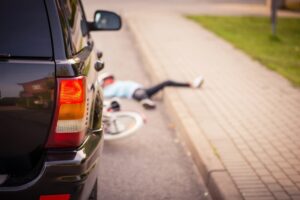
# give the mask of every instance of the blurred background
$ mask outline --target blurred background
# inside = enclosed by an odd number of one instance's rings
[[[112,10],[120,14],[123,20],[123,29],[118,32],[92,32],[98,50],[104,51],[105,71],[113,72],[118,79],[136,81],[146,86],[150,86],[165,79],[173,79],[181,81],[189,81],[201,74],[206,81],[200,90],[167,88],[154,98],[158,108],[154,111],[146,111],[136,102],[122,100],[123,109],[141,112],[147,119],[147,123],[134,137],[105,144],[104,157],[100,174],[100,199],[107,199],[230,199],[262,200],[269,199],[300,199],[300,54],[300,0],[150,0],[146,1],[136,0],[82,0],[90,22],[96,9]]]

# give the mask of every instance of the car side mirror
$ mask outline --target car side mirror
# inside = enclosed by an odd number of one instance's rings
[[[117,14],[113,12],[101,10],[97,10],[94,15],[94,21],[90,23],[89,22],[89,27],[90,31],[98,31],[113,30],[117,30],[121,29],[122,24],[121,19],[121,17]]]

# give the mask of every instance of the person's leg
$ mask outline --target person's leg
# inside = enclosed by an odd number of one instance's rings
[[[146,88],[145,91],[148,97],[150,98],[155,94],[161,90],[165,87],[167,86],[176,87],[191,87],[191,84],[187,82],[178,82],[170,80],[167,80],[163,82],[149,88]]]
[[[133,94],[132,98],[137,101],[140,101],[144,99],[149,99],[149,95],[148,97],[146,90],[142,88],[140,88],[136,90],[135,91]]]
[[[147,94],[145,89],[141,88],[139,89],[137,89],[134,93],[132,97],[134,99],[137,101],[139,101],[145,109],[153,109],[157,106],[155,104],[150,98]]]

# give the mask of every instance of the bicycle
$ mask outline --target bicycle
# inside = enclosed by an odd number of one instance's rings
[[[115,99],[109,102],[107,101],[104,102],[103,116],[104,136],[104,140],[109,141],[121,139],[128,137],[136,133],[137,133],[138,128],[139,129],[144,125],[145,121],[141,114],[137,113],[138,112],[126,111],[121,111],[121,106],[118,100]]]

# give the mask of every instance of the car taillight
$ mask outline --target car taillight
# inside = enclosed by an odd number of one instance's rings
[[[58,79],[58,87],[57,104],[51,131],[46,147],[50,148],[61,147],[78,147],[82,142],[84,138],[85,127],[85,111],[86,107],[85,86],[85,77],[78,77],[76,78],[66,78]]]
[[[57,194],[55,195],[41,195],[39,199],[42,200],[69,200],[70,198],[70,194]]]

